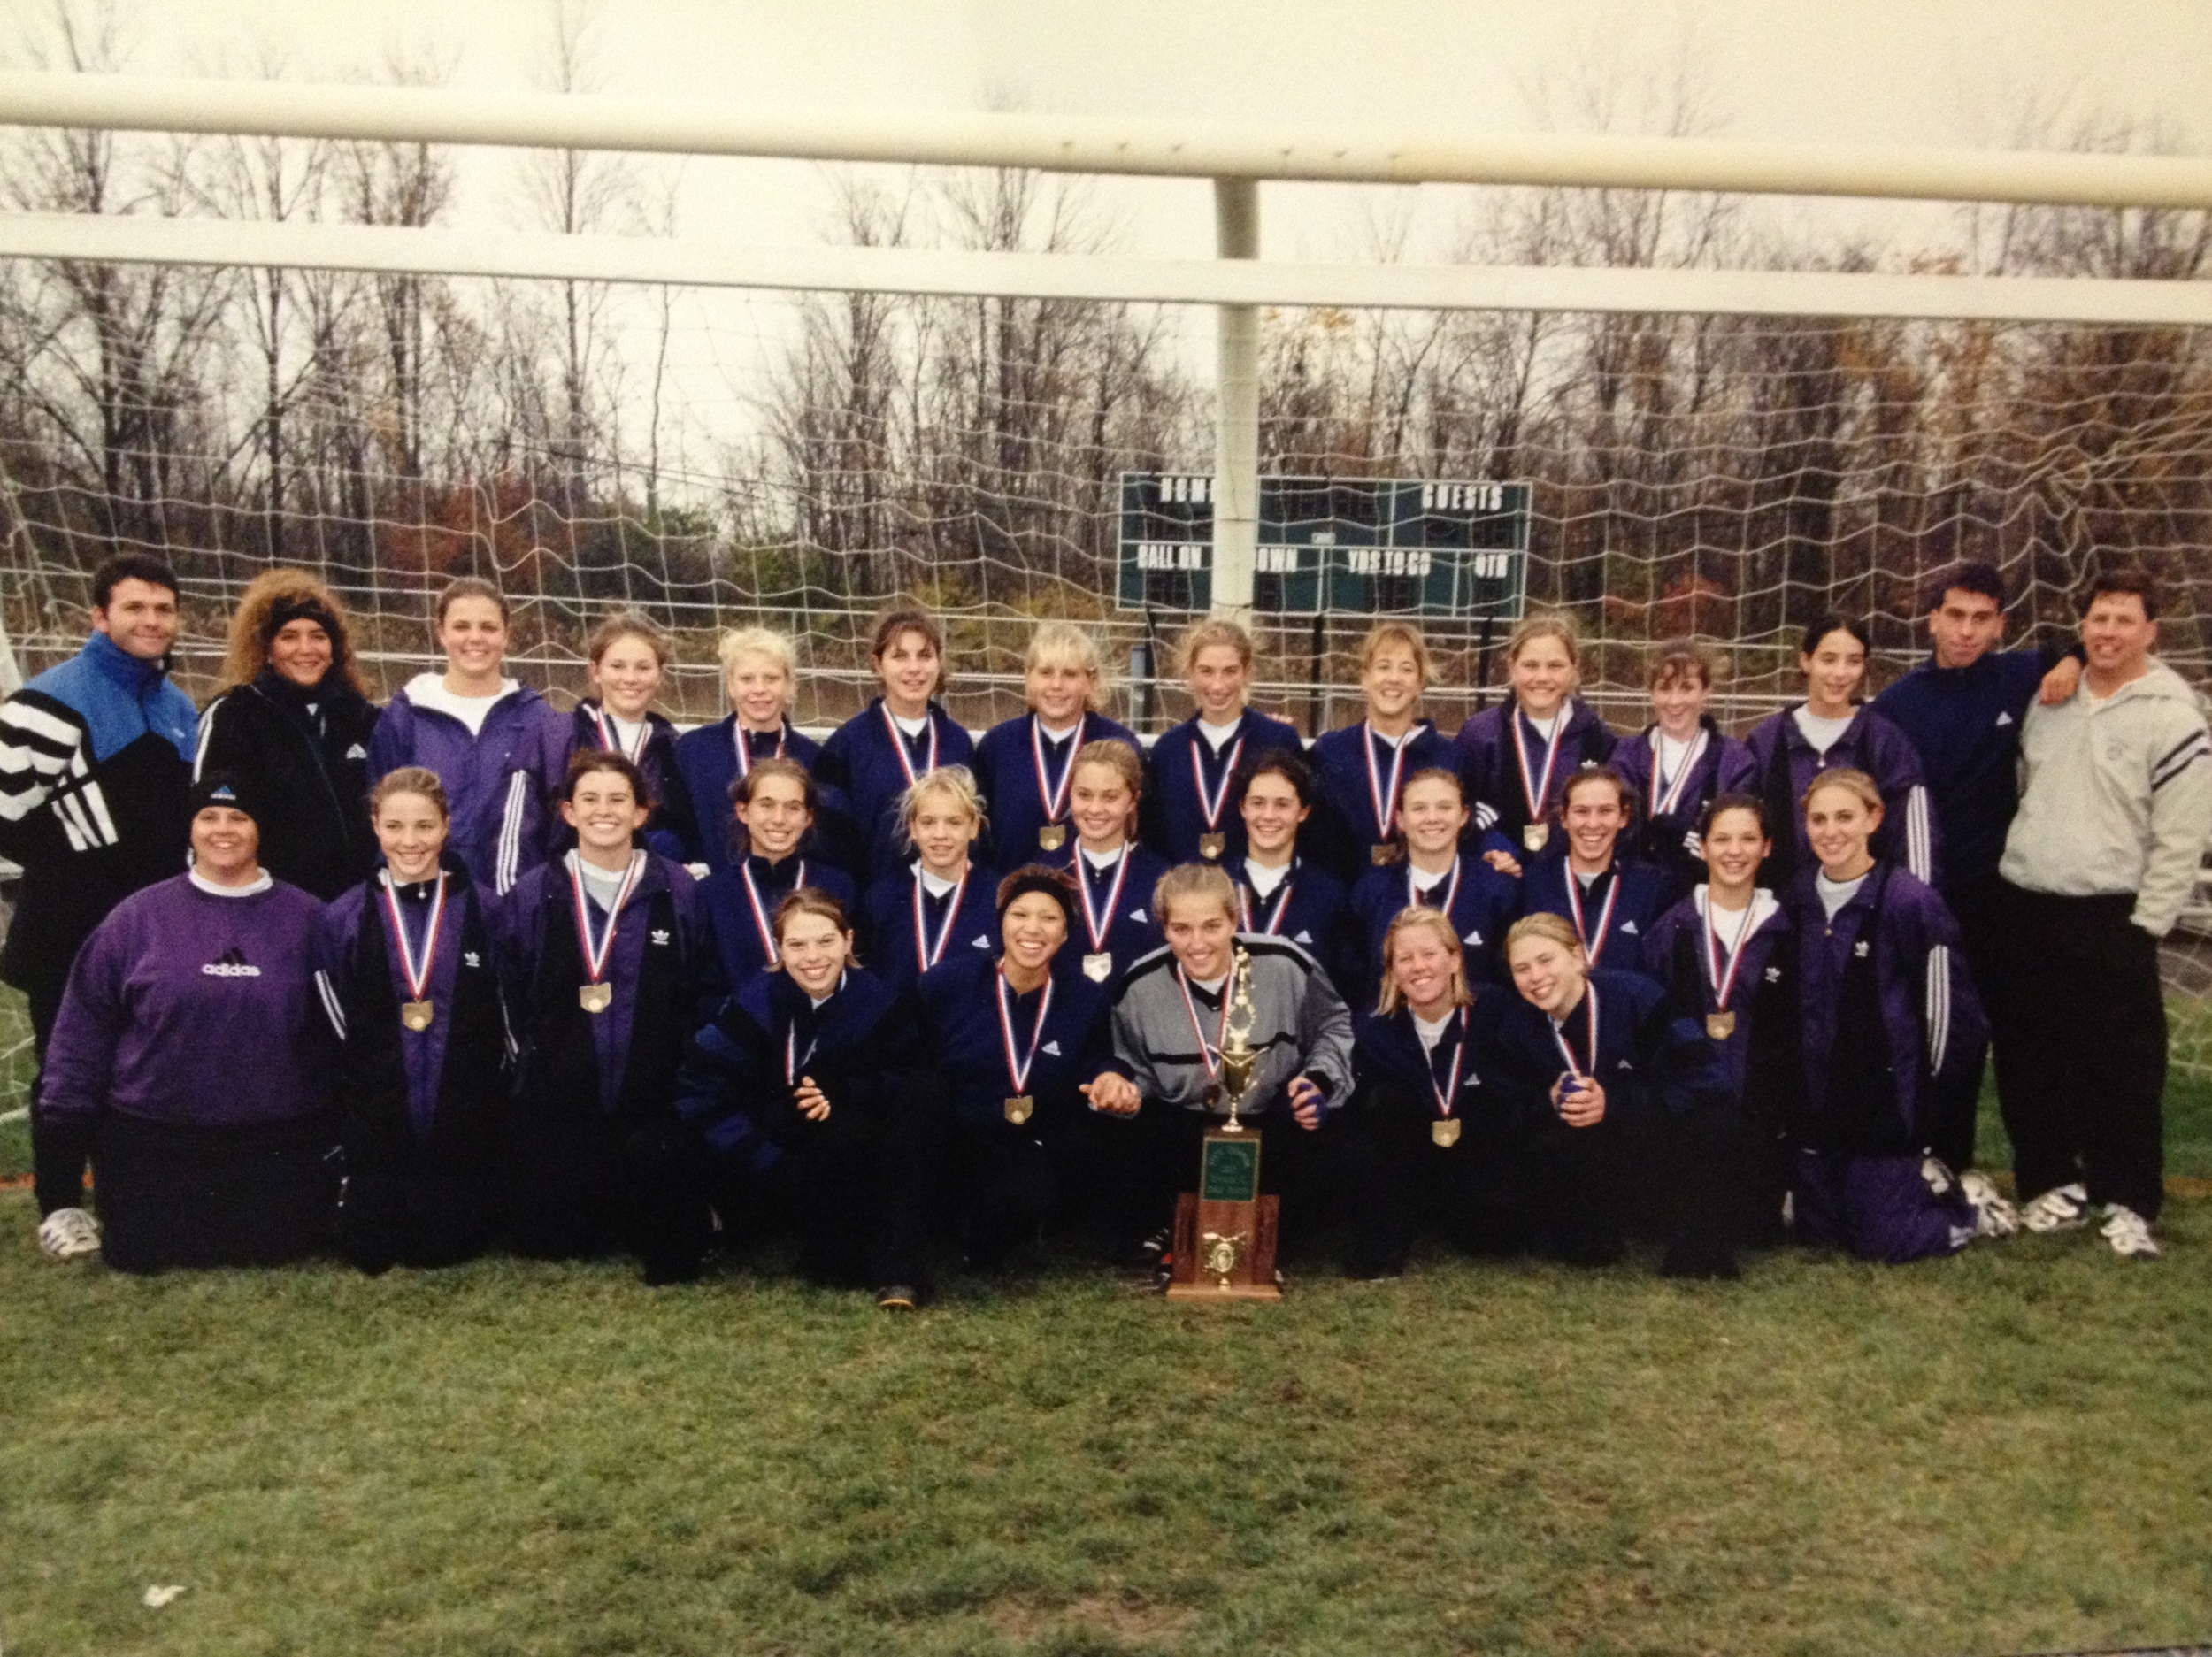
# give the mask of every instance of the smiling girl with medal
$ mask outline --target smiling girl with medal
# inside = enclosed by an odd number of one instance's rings
[[[1694,643],[1682,641],[1662,646],[1650,665],[1648,681],[1655,718],[1640,734],[1620,741],[1608,763],[1628,782],[1639,802],[1640,824],[1632,845],[1636,859],[1661,875],[1663,909],[1672,905],[1704,878],[1705,869],[1698,853],[1697,825],[1711,802],[1723,794],[1756,792],[1756,767],[1744,744],[1721,733],[1708,710],[1714,677],[1711,658]]]
[[[1327,871],[1302,854],[1302,831],[1313,814],[1314,776],[1304,759],[1290,751],[1270,749],[1246,762],[1234,785],[1240,817],[1246,828],[1246,855],[1226,865],[1238,891],[1240,931],[1288,939],[1311,954],[1335,982],[1341,984],[1358,959],[1359,943],[1348,893]]]
[[[688,731],[676,740],[674,758],[698,818],[684,855],[690,864],[704,864],[709,874],[733,862],[733,819],[729,809],[733,786],[758,760],[788,757],[811,771],[821,746],[793,727],[788,713],[795,684],[795,657],[788,637],[767,628],[755,627],[723,633],[718,646],[726,699],[732,710],[723,720]]]
[[[1379,1172],[1377,1275],[1396,1275],[1417,1232],[1432,1227],[1462,1248],[1486,1253],[1509,1249],[1518,1239],[1517,1231],[1500,1219],[1514,1211],[1514,1193],[1499,1186],[1509,1162],[1499,1153],[1495,1103],[1486,1090],[1477,1052],[1507,993],[1468,983],[1459,940],[1439,910],[1420,907],[1403,910],[1392,921],[1384,940],[1384,976],[1376,1010],[1355,1017],[1355,1067],[1358,1080],[1353,1118],[1374,1147]]]
[[[652,800],[638,767],[620,752],[588,749],[572,756],[561,806],[578,843],[562,860],[529,871],[497,909],[495,940],[519,1055],[508,1175],[512,1242],[521,1253],[549,1258],[590,1256],[620,1247],[641,1255],[649,1282],[666,1281],[681,1270],[686,1248],[650,1176],[674,1127],[670,1106],[676,1067],[699,1016],[699,970],[709,947],[697,891],[682,865],[637,846]]]
[[[1501,1119],[1510,1124],[1499,1147],[1512,1170],[1503,1187],[1524,1193],[1519,1224],[1536,1250],[1573,1264],[1602,1265],[1618,1259],[1631,1221],[1644,1220],[1659,1229],[1669,1248],[1663,1270],[1685,1275],[1729,1275],[1733,1262],[1713,1260],[1701,1241],[1710,1233],[1715,1192],[1710,1169],[1694,1166],[1685,1187],[1655,1176],[1650,1166],[1669,1118],[1725,1104],[1725,1087],[1713,1046],[1697,1027],[1672,1016],[1659,985],[1640,976],[1589,968],[1571,923],[1545,912],[1518,919],[1507,934],[1505,954],[1516,990],[1490,1032],[1485,1079],[1506,1101]]]
[[[826,1285],[870,1287],[886,1309],[912,1309],[928,1291],[926,1255],[930,1191],[929,1101],[922,1084],[927,1063],[918,1037],[922,1021],[911,992],[901,993],[858,963],[844,906],[818,890],[803,888],[784,897],[770,922],[780,965],[729,998],[695,1040],[678,1082],[678,1109],[701,1159],[705,1190],[728,1247],[795,1231],[802,1274]],[[702,1228],[693,1273],[703,1264],[709,1234]]]
[[[701,883],[700,889],[723,993],[733,994],[776,963],[771,920],[781,900],[803,886],[823,891],[849,907],[854,901],[852,879],[821,856],[814,835],[817,794],[813,778],[793,759],[758,760],[733,786],[733,860]]]
[[[1198,621],[1183,635],[1178,658],[1195,708],[1193,716],[1156,738],[1148,760],[1141,840],[1170,864],[1204,861],[1217,863],[1243,853],[1242,829],[1231,805],[1233,779],[1243,759],[1268,748],[1302,752],[1303,743],[1295,728],[1250,709],[1246,700],[1254,665],[1253,641],[1245,628],[1232,621],[1218,618]]]
[[[1471,817],[1456,773],[1438,768],[1414,774],[1402,784],[1396,815],[1404,849],[1403,861],[1371,870],[1353,890],[1350,901],[1362,941],[1361,955],[1348,991],[1360,1005],[1371,1003],[1381,983],[1384,940],[1392,922],[1402,909],[1418,903],[1445,912],[1465,951],[1469,971],[1479,979],[1494,978],[1499,943],[1519,901],[1518,883],[1479,857],[1463,851],[1463,837]]]
[[[2012,1228],[2013,1216],[1982,1175],[1956,1176],[1929,1153],[1930,1113],[1939,1088],[1962,1069],[1978,1064],[1987,1030],[1953,919],[1939,896],[1905,870],[1881,860],[1873,848],[1886,815],[1881,793],[1872,777],[1839,768],[1816,777],[1802,802],[1805,832],[1814,866],[1801,871],[1784,898],[1800,942],[1800,1070],[1788,1130],[1798,1152],[1793,1208],[1799,1236],[1890,1263],[1955,1252],[1978,1234],[2000,1236]]]
[[[923,979],[919,990],[926,1029],[927,1084],[937,1100],[944,1209],[955,1217],[964,1257],[974,1270],[993,1270],[1087,1187],[1114,1183],[1110,1170],[1125,1162],[1134,1132],[1127,1122],[1090,1110],[1081,1087],[1095,1079],[1110,1061],[1110,991],[1078,970],[1079,924],[1072,880],[1065,871],[1033,863],[1009,875],[994,893],[999,947],[989,955],[964,955]]]
[[[1025,691],[1029,711],[991,728],[977,743],[973,769],[989,822],[988,843],[1002,865],[1061,853],[1070,837],[1069,806],[1074,756],[1094,740],[1116,740],[1139,748],[1134,734],[1102,713],[1102,670],[1094,633],[1067,622],[1048,620],[1033,632],[1025,663]]]
[[[1594,711],[1575,695],[1579,674],[1579,644],[1571,621],[1563,615],[1534,615],[1517,625],[1504,652],[1510,686],[1503,702],[1470,717],[1455,738],[1461,768],[1480,829],[1497,832],[1516,848],[1529,853],[1543,851],[1548,840],[1554,808],[1568,778],[1580,768],[1604,763],[1614,750],[1616,736]]]
[[[993,901],[994,876],[974,860],[973,850],[985,825],[976,782],[965,768],[954,766],[926,773],[908,791],[900,807],[903,838],[915,855],[912,865],[882,878],[869,892],[863,906],[860,932],[872,969],[900,988],[962,955],[988,960],[995,950],[997,929]]]
[[[1144,777],[1142,762],[1130,744],[1110,740],[1091,745],[1077,753],[1071,796],[1071,819],[1078,833],[1065,864],[1077,877],[1082,972],[1094,982],[1114,982],[1132,961],[1160,945],[1162,933],[1148,909],[1151,888],[1167,867],[1161,859],[1130,838],[1137,819]]]
[[[1636,797],[1624,778],[1607,766],[1578,772],[1565,785],[1559,809],[1561,832],[1544,852],[1531,858],[1521,885],[1520,914],[1551,913],[1568,918],[1582,942],[1588,963],[1625,971],[1642,971],[1644,944],[1663,907],[1660,877],[1653,869],[1619,855],[1619,849],[1633,822]]]
[[[1906,869],[1925,885],[1936,885],[1939,857],[1935,820],[1916,751],[1905,733],[1877,710],[1863,702],[1870,645],[1863,623],[1830,615],[1806,628],[1797,662],[1808,692],[1806,701],[1760,721],[1744,739],[1757,773],[1756,786],[1777,832],[1775,851],[1764,873],[1769,886],[1782,893],[1812,860],[1799,806],[1814,780],[1829,769],[1852,769],[1874,778],[1884,808],[1873,848],[1876,855]]]
[[[1786,1128],[1797,1085],[1800,992],[1795,929],[1775,894],[1755,882],[1770,847],[1763,805],[1754,795],[1724,794],[1714,801],[1695,829],[1709,878],[1655,923],[1644,950],[1647,971],[1664,985],[1674,1016],[1701,1027],[1717,1047],[1727,1085],[1730,1108],[1690,1124],[1674,1136],[1673,1155],[1711,1164],[1721,1196],[1715,1254],[1778,1240],[1791,1158]]]
[[[444,671],[418,674],[396,694],[377,723],[367,750],[371,782],[402,766],[419,765],[437,774],[451,803],[451,848],[488,895],[508,893],[524,871],[557,855],[565,839],[554,807],[574,740],[574,721],[553,708],[540,693],[504,675],[503,660],[510,636],[510,610],[504,596],[489,583],[470,576],[449,582],[436,601],[436,639],[447,659]]]
[[[1315,740],[1309,757],[1320,781],[1318,794],[1325,802],[1318,845],[1308,850],[1309,860],[1321,859],[1348,888],[1371,867],[1387,863],[1401,854],[1394,809],[1404,778],[1426,769],[1458,769],[1453,745],[1417,714],[1424,693],[1433,681],[1433,671],[1423,636],[1412,624],[1390,620],[1371,628],[1360,647],[1360,668],[1365,717],[1358,723],[1325,733]]]
[[[869,659],[881,683],[881,694],[830,736],[812,768],[822,786],[824,813],[834,825],[841,859],[863,885],[899,866],[897,802],[921,774],[944,766],[972,764],[973,742],[936,699],[945,682],[944,634],[934,616],[918,608],[901,607],[884,613],[876,625]]]
[[[641,611],[625,610],[610,617],[595,629],[587,643],[587,672],[593,693],[581,700],[573,712],[574,748],[619,751],[641,768],[657,802],[641,842],[660,855],[686,862],[698,834],[688,785],[676,760],[676,728],[652,707],[664,686],[669,651],[667,635]]]
[[[422,768],[403,768],[383,778],[370,796],[371,821],[385,862],[377,875],[329,903],[323,915],[320,989],[342,1047],[336,1093],[345,1156],[338,1212],[339,1245],[352,1262],[373,1275],[395,1264],[427,1267],[454,1263],[480,1253],[496,1228],[500,1207],[496,1179],[510,1078],[505,1017],[488,920],[465,868],[446,855],[450,815],[436,776]]]

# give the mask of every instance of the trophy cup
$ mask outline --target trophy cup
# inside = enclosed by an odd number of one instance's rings
[[[1281,1291],[1275,1270],[1278,1199],[1259,1194],[1260,1136],[1240,1121],[1240,1109],[1251,1087],[1259,1054],[1249,1045],[1255,1014],[1249,993],[1250,961],[1247,950],[1238,947],[1225,993],[1232,998],[1221,1049],[1216,1096],[1227,1101],[1227,1123],[1204,1137],[1197,1192],[1183,1193],[1178,1200],[1172,1248],[1172,1273],[1165,1293],[1169,1300],[1280,1300]]]

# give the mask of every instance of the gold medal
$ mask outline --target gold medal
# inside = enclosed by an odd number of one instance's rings
[[[1550,832],[1548,823],[1536,822],[1525,826],[1522,838],[1525,849],[1533,852],[1541,852],[1548,842]]]
[[[1087,978],[1094,982],[1103,984],[1110,978],[1113,970],[1113,957],[1110,952],[1100,952],[1085,955],[1081,967]]]
[[[1202,857],[1210,861],[1221,859],[1225,850],[1225,834],[1217,832],[1202,832],[1199,842],[1199,849]]]
[[[1370,845],[1371,863],[1379,867],[1390,865],[1397,860],[1399,850],[1395,844],[1387,842],[1379,842]]]
[[[1462,1124],[1458,1119],[1448,1117],[1435,1120],[1431,1124],[1431,1133],[1432,1143],[1440,1147],[1449,1147],[1456,1143],[1460,1137]]]
[[[1040,826],[1037,838],[1040,848],[1047,852],[1058,851],[1065,843],[1065,826],[1059,824],[1048,824]]]
[[[1709,1015],[1705,1021],[1706,1032],[1710,1039],[1717,1041],[1729,1039],[1736,1027],[1736,1016],[1732,1010],[1720,1010]]]
[[[611,984],[604,982],[586,983],[579,987],[579,1003],[587,1013],[596,1015],[604,1012],[611,1004],[613,991]]]
[[[400,1015],[403,1026],[411,1032],[420,1032],[429,1029],[434,1020],[434,1003],[428,999],[403,1001],[400,1008]]]
[[[1033,1111],[1033,1098],[1031,1094],[1025,1093],[1008,1097],[1002,1101],[1005,1118],[1010,1124],[1018,1126],[1027,1123]]]

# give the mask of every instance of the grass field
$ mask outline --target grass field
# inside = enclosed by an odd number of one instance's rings
[[[2126,1266],[2085,1237],[2017,1239],[1939,1263],[1888,1271],[1786,1251],[1726,1287],[1427,1258],[1402,1282],[1356,1286],[1310,1267],[1280,1308],[1172,1308],[1067,1261],[999,1288],[955,1279],[937,1308],[893,1320],[853,1298],[801,1289],[762,1262],[687,1289],[649,1293],[617,1266],[558,1269],[505,1262],[367,1281],[336,1268],[137,1280],[37,1258],[27,1193],[0,1198],[0,1650],[37,1653],[1993,1653],[2174,1642],[2212,1636],[2212,1201],[2173,1203],[2163,1262]],[[2212,1088],[2177,1086],[2171,1134],[2176,1170],[2212,1175]],[[140,1603],[151,1584],[184,1585],[166,1609]]]

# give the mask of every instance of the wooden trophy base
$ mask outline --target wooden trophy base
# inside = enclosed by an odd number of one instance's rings
[[[1206,1201],[1194,1193],[1179,1196],[1173,1235],[1171,1276],[1164,1294],[1169,1300],[1246,1301],[1279,1301],[1284,1294],[1275,1270],[1279,1199],[1270,1194],[1250,1201]],[[1234,1246],[1233,1259],[1225,1275],[1207,1270],[1208,1235],[1229,1240]]]

